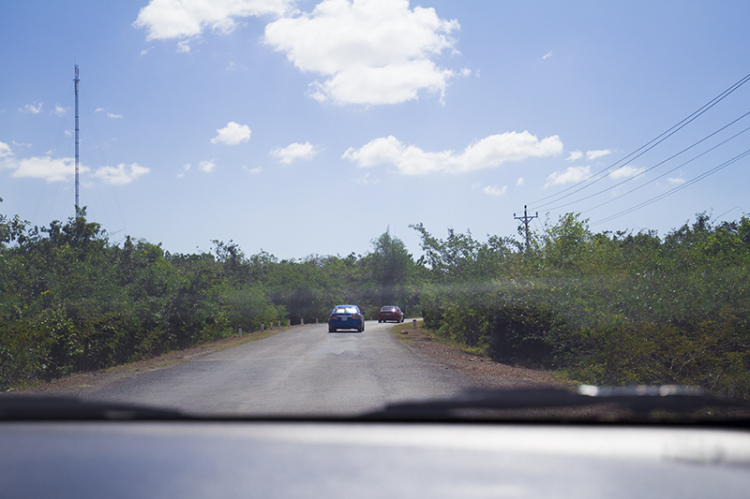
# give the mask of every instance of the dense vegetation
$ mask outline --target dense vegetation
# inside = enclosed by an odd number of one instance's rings
[[[173,254],[152,243],[127,237],[121,244],[112,244],[99,224],[88,222],[84,209],[76,217],[38,229],[17,218],[0,217],[0,389],[75,372],[110,366],[234,334],[238,328],[257,330],[261,321],[324,322],[334,303],[357,302],[371,318],[382,304],[398,304],[410,314],[422,314],[428,326],[455,342],[479,349],[496,360],[556,369],[579,381],[600,384],[672,383],[701,385],[721,395],[750,397],[750,218],[712,227],[706,214],[661,238],[654,233],[592,232],[585,221],[570,213],[533,234],[528,251],[513,238],[489,237],[485,243],[450,230],[445,240],[434,237],[420,224],[412,227],[421,234],[423,255],[416,262],[401,241],[386,232],[372,242],[372,251],[364,256],[309,256],[300,260],[280,260],[264,252],[247,257],[236,244],[214,241],[213,253]]]

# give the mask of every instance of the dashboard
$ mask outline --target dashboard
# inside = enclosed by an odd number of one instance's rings
[[[750,486],[750,434],[744,430],[679,427],[653,427],[509,424],[386,423],[239,421],[220,422],[122,421],[15,422],[0,423],[0,489],[6,498],[257,497],[401,497],[586,498],[747,497]]]

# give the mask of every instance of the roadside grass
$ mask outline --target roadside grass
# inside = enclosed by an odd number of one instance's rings
[[[183,349],[170,351],[157,356],[137,360],[112,366],[102,369],[85,372],[74,373],[48,382],[40,379],[30,380],[7,389],[4,393],[8,393],[26,390],[41,390],[72,387],[84,388],[89,386],[88,381],[101,375],[116,377],[121,377],[137,372],[154,371],[171,367],[175,365],[188,362],[198,357],[240,346],[247,343],[262,340],[288,330],[297,326],[284,326],[262,331],[243,332],[242,338],[234,336],[199,344]]]

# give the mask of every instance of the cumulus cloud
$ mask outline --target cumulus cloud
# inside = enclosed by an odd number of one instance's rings
[[[250,169],[243,165],[243,169],[244,169],[250,173],[253,174],[260,174],[263,170],[263,168],[259,166],[254,168]]]
[[[674,185],[679,185],[685,183],[685,180],[681,178],[677,177],[679,178],[669,178],[666,180],[670,181],[668,182]]]
[[[131,165],[120,164],[116,167],[105,166],[98,169],[94,172],[93,176],[101,179],[105,182],[114,185],[125,185],[130,183],[137,178],[149,173],[149,169],[141,166],[136,163],[132,163]]]
[[[304,143],[305,144],[295,143],[291,144],[285,148],[280,148],[270,151],[269,155],[276,157],[282,164],[290,164],[297,160],[309,160],[315,157],[318,152],[315,147],[308,142]]]
[[[0,158],[2,158],[8,156],[12,156],[13,154],[12,150],[8,144],[1,142],[0,143]]]
[[[588,151],[586,152],[586,156],[588,160],[592,160],[611,154],[612,150],[606,149],[608,150],[596,150]]]
[[[518,178],[518,179],[516,183],[516,186],[523,186],[525,182],[525,179],[522,177]]]
[[[571,151],[569,154],[568,158],[565,159],[568,161],[575,161],[579,159],[583,156],[583,152],[579,150],[575,150],[577,151]]]
[[[573,182],[579,182],[588,179],[591,175],[589,166],[579,166],[575,167],[568,167],[565,172],[561,173],[555,172],[548,176],[546,184],[544,186],[545,188],[551,185],[560,185]]]
[[[268,24],[265,31],[265,42],[276,50],[285,52],[289,61],[302,71],[321,74],[325,79],[311,84],[310,95],[321,102],[368,105],[393,104],[416,99],[421,91],[444,93],[449,81],[457,73],[436,65],[432,59],[447,51],[454,52],[455,41],[450,35],[459,29],[458,21],[440,19],[434,9],[416,6],[410,10],[408,0],[323,0],[309,13],[280,19]]]
[[[642,167],[635,167],[631,165],[626,165],[612,172],[610,175],[613,179],[629,178],[637,176],[641,174],[646,170]]]
[[[222,143],[228,145],[237,145],[248,141],[251,136],[251,129],[246,125],[241,125],[233,121],[228,123],[226,127],[221,129],[217,129],[218,135],[210,141],[214,144]]]
[[[547,53],[541,58],[544,60],[548,59],[548,58],[552,57],[552,53],[551,51]]]
[[[75,170],[75,162],[74,158],[53,158],[48,156],[27,158],[18,160],[10,156],[10,152],[5,155],[4,159],[0,164],[4,168],[13,170],[12,176],[18,178],[29,177],[42,179],[48,182],[66,181],[73,177]],[[79,165],[79,173],[89,172],[89,168]]]
[[[383,164],[395,166],[398,172],[404,175],[423,175],[440,172],[453,173],[463,173],[495,167],[507,161],[518,161],[532,157],[543,157],[562,153],[563,145],[557,135],[540,140],[527,131],[521,133],[511,132],[490,136],[468,146],[462,153],[458,154],[451,150],[436,152],[427,152],[418,147],[404,144],[392,136],[375,139],[358,149],[350,148],[341,157],[356,163],[358,167],[364,168]]]
[[[188,163],[183,166],[183,171],[178,174],[177,175],[178,178],[182,178],[184,176],[185,172],[189,171],[191,169],[191,165],[192,164]]]
[[[222,34],[231,33],[237,26],[236,18],[240,18],[270,14],[279,16],[290,10],[293,0],[151,0],[148,5],[140,10],[137,18],[133,25],[137,28],[145,28],[147,32],[146,41],[158,39],[180,39],[198,36],[207,28]]]
[[[211,159],[213,160],[206,160],[200,161],[198,168],[202,171],[209,173],[211,172],[216,168],[215,159]]]
[[[34,102],[34,104],[26,104],[23,108],[19,108],[19,111],[22,112],[26,113],[37,114],[41,113],[43,105],[43,102],[38,103]]]
[[[113,119],[122,119],[122,115],[115,114],[111,113],[107,113],[107,117]]]

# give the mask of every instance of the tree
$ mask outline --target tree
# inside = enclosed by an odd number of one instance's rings
[[[372,242],[374,251],[369,255],[368,262],[371,280],[376,285],[376,293],[382,305],[389,304],[403,303],[407,298],[405,285],[413,271],[413,261],[404,244],[400,239],[392,237],[388,230]]]

